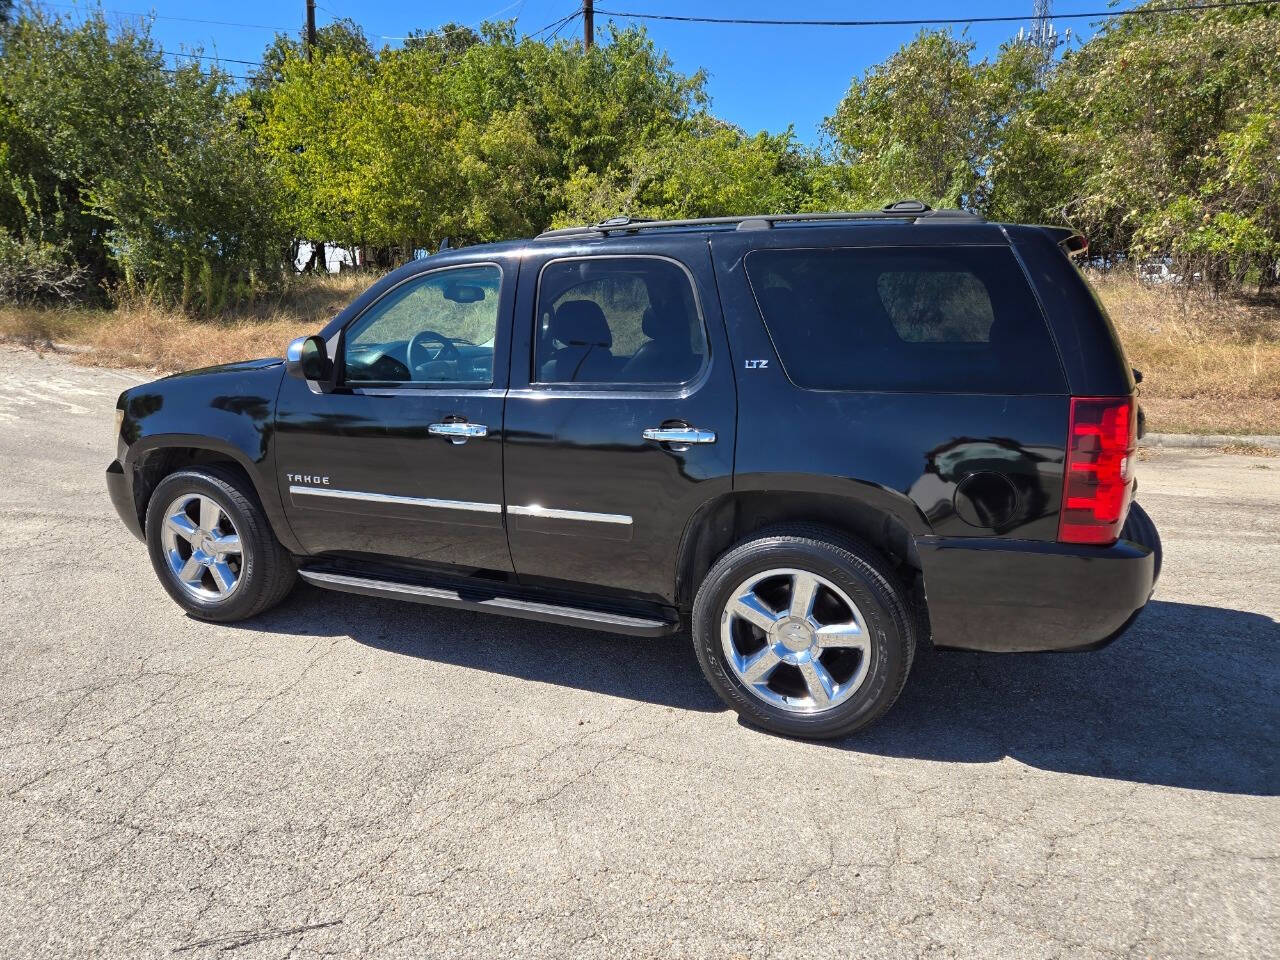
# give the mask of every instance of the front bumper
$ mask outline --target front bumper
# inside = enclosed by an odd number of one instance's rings
[[[1155,579],[1155,555],[1152,547],[1124,538],[1110,547],[982,538],[951,538],[927,537],[917,540],[935,646],[939,647],[996,652],[1064,651],[1097,648],[1115,639],[1131,624],[1151,596]]]
[[[118,460],[114,460],[106,470],[106,483],[109,496],[114,507],[127,528],[137,537],[144,540],[145,536],[132,489],[132,473]]]

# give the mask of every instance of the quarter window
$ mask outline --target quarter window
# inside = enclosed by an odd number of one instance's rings
[[[977,393],[1062,393],[1066,389],[1057,354],[1038,304],[1010,250],[998,247],[901,247],[871,248],[755,250],[746,257],[746,271],[764,321],[788,376],[800,387],[813,389]]]
[[[690,278],[680,266],[664,259],[637,257],[598,258],[554,261],[545,266],[540,277],[533,380],[546,383],[598,383],[679,384],[693,379],[702,368],[707,354],[706,340]]]
[[[345,351],[345,380],[355,383],[492,383],[494,350],[498,317],[501,270],[496,265],[484,264],[436,271],[396,287],[366,311],[348,330]]]

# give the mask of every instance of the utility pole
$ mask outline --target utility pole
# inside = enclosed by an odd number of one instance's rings
[[[593,0],[583,0],[583,5],[582,12],[584,28],[584,46],[586,50],[590,50],[593,45],[594,21],[594,5]]]
[[[316,7],[315,0],[307,0],[306,5],[306,36],[305,40],[306,54],[308,61],[312,60],[313,51],[316,41],[315,11]]]
[[[312,61],[316,38],[315,11],[316,7],[315,0],[306,0],[306,32],[304,40],[306,57],[308,62]],[[325,246],[323,242],[313,240],[311,255],[303,272],[310,273],[327,267],[325,256]]]

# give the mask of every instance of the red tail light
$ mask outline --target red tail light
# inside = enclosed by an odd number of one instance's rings
[[[1076,398],[1071,401],[1062,508],[1060,512],[1059,541],[1071,543],[1110,544],[1116,540],[1124,523],[1132,494],[1132,468],[1137,439],[1136,405],[1132,398]]]

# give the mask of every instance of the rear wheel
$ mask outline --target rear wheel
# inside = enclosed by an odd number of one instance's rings
[[[877,720],[897,699],[910,668],[915,648],[915,622],[905,602],[906,595],[887,564],[870,549],[842,540],[837,533],[806,527],[789,527],[765,532],[730,550],[712,568],[698,592],[693,613],[693,638],[701,667],[716,692],[747,722],[781,734],[815,738],[840,737],[854,732]]]
[[[228,623],[253,616],[280,602],[293,586],[296,570],[291,557],[277,541],[260,506],[243,479],[231,470],[210,466],[179,471],[164,478],[152,494],[147,513],[145,530],[152,564],[169,595],[195,617]]]

